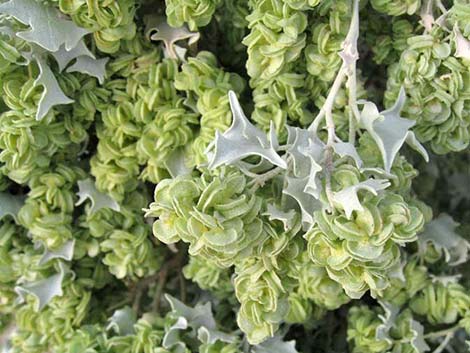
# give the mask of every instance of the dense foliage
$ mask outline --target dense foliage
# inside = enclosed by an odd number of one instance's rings
[[[470,273],[467,263],[470,247],[470,0],[407,0],[0,0],[0,350],[5,353],[379,353],[468,352],[470,348]]]

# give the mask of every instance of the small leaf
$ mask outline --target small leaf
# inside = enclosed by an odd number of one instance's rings
[[[20,302],[24,302],[27,295],[31,295],[35,297],[36,301],[34,304],[34,309],[38,311],[42,310],[54,297],[63,295],[62,287],[62,283],[66,273],[66,269],[62,262],[59,265],[59,273],[42,280],[26,283],[15,287],[15,291],[19,296]]]
[[[302,223],[306,226],[314,224],[313,213],[316,211],[322,209],[322,203],[311,195],[305,192],[305,188],[307,187],[309,180],[309,176],[302,178],[286,177],[287,183],[287,187],[283,191],[284,194],[288,195],[294,199],[298,204],[301,210],[302,218]]]
[[[377,327],[376,332],[376,340],[385,340],[392,344],[393,340],[390,336],[390,330],[394,325],[396,320],[399,313],[399,307],[393,305],[387,302],[383,302],[379,301],[379,303],[382,307],[384,311],[384,315],[379,315],[379,317],[383,323]]]
[[[72,260],[73,256],[75,243],[75,239],[67,241],[61,248],[60,248],[54,251],[53,251],[46,249],[45,250],[41,258],[37,264],[42,265],[53,259],[57,259],[59,258],[68,261]]]
[[[77,26],[74,22],[61,18],[59,13],[55,8],[44,5],[34,0],[11,0],[0,5],[0,13],[6,14],[15,18],[20,22],[31,27],[30,31],[21,32],[17,33],[18,37],[30,42],[34,43],[51,52],[56,52],[63,44],[66,50],[70,50],[76,46],[82,37],[91,32],[83,28]]]
[[[216,330],[210,330],[203,326],[199,328],[197,332],[197,336],[200,341],[205,344],[213,344],[218,341],[224,342],[227,343],[232,343],[236,341],[237,337],[236,335],[229,334]]]
[[[425,150],[416,139],[413,132],[408,130],[417,122],[403,118],[399,115],[404,105],[406,97],[405,91],[402,86],[396,102],[391,108],[379,113],[375,104],[371,102],[364,102],[364,107],[361,116],[361,121],[363,126],[372,136],[381,152],[384,164],[385,171],[389,173],[397,154],[405,141],[410,142],[410,146],[416,149],[425,156],[426,161],[429,159]]]
[[[424,338],[423,332],[424,332],[423,326],[417,321],[412,319],[411,322],[411,330],[413,334],[413,338],[410,342],[411,346],[415,348],[416,353],[423,353],[430,350],[430,348],[425,341]]]
[[[295,347],[295,341],[283,341],[280,336],[275,336],[258,345],[252,347],[252,353],[298,353]]]
[[[89,50],[86,46],[83,40],[80,40],[76,46],[69,50],[66,50],[64,44],[56,51],[50,53],[56,61],[59,67],[59,71],[63,71],[71,61],[79,57],[83,56],[87,56],[94,59],[94,56]]]
[[[64,104],[69,104],[73,102],[73,100],[69,98],[64,94],[51,70],[44,59],[38,56],[36,58],[40,71],[39,75],[35,82],[36,85],[42,85],[44,88],[44,90],[39,101],[36,117],[36,120],[41,120],[49,111],[52,107],[57,105]]]
[[[457,25],[454,26],[454,32],[453,30],[455,41],[455,49],[456,47],[455,57],[460,58],[462,58],[470,60],[470,40],[466,39],[461,33]]]
[[[184,40],[188,40],[188,44],[189,46],[195,43],[200,39],[200,32],[191,32],[184,26],[179,28],[175,28],[168,25],[165,17],[160,17],[148,16],[145,18],[146,24],[146,34],[151,40],[164,42],[165,48],[165,53],[167,57],[183,60],[186,50],[175,45],[176,42]]]
[[[363,209],[358,197],[357,193],[361,190],[365,190],[370,192],[375,195],[377,195],[377,192],[381,190],[386,189],[390,184],[389,180],[379,179],[370,179],[348,187],[340,191],[333,194],[333,200],[341,206],[345,212],[347,218],[350,219],[353,211],[362,211]]]
[[[0,192],[0,220],[4,218],[5,216],[9,215],[17,221],[17,217],[19,210],[23,207],[25,200],[24,196],[17,195],[13,195],[6,192]]]
[[[178,317],[177,321],[168,329],[163,338],[162,343],[163,348],[168,349],[169,349],[176,345],[181,345],[184,349],[184,344],[179,336],[179,331],[188,329],[188,324],[187,320],[183,317]]]
[[[113,199],[109,196],[98,191],[95,186],[93,180],[89,179],[78,181],[79,191],[77,194],[79,199],[76,203],[77,206],[82,204],[86,199],[90,199],[92,205],[90,210],[91,214],[96,212],[102,208],[109,208],[119,212],[120,208],[119,204]]]
[[[183,148],[178,148],[171,153],[167,161],[165,161],[165,166],[170,174],[171,177],[174,178],[181,175],[187,175],[191,173],[191,169],[187,167],[185,160],[185,154]]]
[[[275,150],[276,141],[268,141],[268,137],[264,133],[249,122],[242,110],[235,93],[229,90],[229,97],[233,118],[232,124],[230,128],[222,134],[217,130],[215,140],[208,148],[208,152],[209,168],[215,168],[221,165],[228,164],[233,164],[249,156],[256,155],[266,159],[274,165],[286,169],[288,164],[279,156]],[[210,151],[213,147],[215,151]]]
[[[98,79],[99,83],[103,84],[104,82],[106,71],[106,64],[109,59],[105,58],[97,59],[86,56],[81,56],[76,58],[76,62],[69,67],[66,71],[69,72],[80,72],[94,77]]]
[[[343,142],[339,141],[341,142],[337,142],[333,143],[333,148],[336,154],[337,154],[341,157],[346,157],[346,156],[350,157],[354,160],[356,165],[359,169],[361,168],[363,163],[355,147],[351,143],[347,143]]]
[[[116,310],[113,314],[111,318],[109,318],[108,323],[106,330],[114,330],[118,335],[125,336],[134,334],[134,325],[136,322],[136,315],[134,311],[129,307],[127,306],[122,309]]]
[[[189,326],[197,330],[199,327],[203,326],[209,329],[216,329],[216,323],[212,313],[210,301],[204,304],[198,304],[193,308],[190,307],[173,297],[167,294],[166,293],[165,297],[170,304],[173,313],[178,317],[184,317],[187,321]]]
[[[295,210],[292,209],[287,212],[285,212],[279,209],[276,205],[272,204],[268,204],[267,206],[267,210],[263,213],[263,215],[268,216],[270,221],[275,220],[281,221],[283,223],[285,232],[286,231],[291,230],[295,222],[295,214],[296,216]]]
[[[418,245],[421,253],[424,253],[428,242],[432,243],[437,251],[442,250],[444,254],[446,262],[451,266],[455,266],[466,262],[468,258],[468,253],[470,249],[470,243],[455,232],[455,230],[459,224],[452,219],[449,215],[442,213],[435,219],[430,222],[425,226],[424,230],[418,237]]]

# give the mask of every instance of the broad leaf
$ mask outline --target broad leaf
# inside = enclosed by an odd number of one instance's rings
[[[364,102],[364,107],[361,116],[361,121],[363,126],[370,134],[375,141],[382,155],[385,171],[390,172],[392,166],[396,156],[404,143],[408,142],[410,146],[418,150],[427,161],[428,156],[425,150],[416,139],[413,132],[408,130],[415,125],[415,121],[400,117],[400,112],[404,105],[406,97],[405,91],[402,87],[396,102],[391,108],[381,112],[379,112],[375,104],[371,102]]]
[[[19,211],[24,204],[25,198],[24,196],[17,195],[13,195],[6,192],[0,192],[0,220],[4,218],[4,217],[8,215],[12,217],[17,221],[17,216]]]
[[[34,305],[34,309],[38,311],[42,310],[54,297],[63,295],[62,284],[64,277],[65,277],[66,269],[63,263],[59,263],[59,273],[42,280],[26,283],[15,287],[15,291],[18,295],[21,303],[25,301],[27,295],[33,295],[36,299]]]
[[[134,325],[136,322],[136,315],[134,311],[129,307],[127,306],[122,309],[116,310],[108,321],[107,330],[114,330],[117,334],[122,336],[131,335],[134,333]]]
[[[77,206],[80,205],[88,199],[91,201],[91,207],[90,212],[94,213],[103,208],[109,208],[119,212],[120,208],[119,204],[113,199],[109,196],[105,194],[98,191],[95,186],[93,180],[89,179],[78,181],[79,190],[77,194],[79,199],[76,203]]]
[[[449,215],[442,213],[438,217],[427,224],[423,232],[418,237],[418,243],[420,252],[424,253],[428,243],[432,243],[437,250],[443,251],[445,257],[445,261],[451,266],[455,266],[466,262],[468,258],[468,253],[470,249],[470,243],[455,232],[455,230],[459,224],[452,219]]]
[[[229,95],[229,99],[233,117],[232,126],[222,134],[217,130],[215,139],[208,148],[209,168],[215,168],[221,165],[228,164],[233,164],[247,157],[257,155],[267,160],[271,163],[284,169],[287,169],[287,164],[277,153],[275,149],[278,141],[268,141],[266,134],[249,122],[242,109],[234,92],[230,90]]]
[[[333,201],[341,206],[341,207],[345,212],[347,218],[350,219],[353,211],[362,211],[363,209],[358,197],[358,192],[361,190],[365,190],[370,192],[375,195],[377,195],[378,191],[385,189],[390,186],[390,182],[388,180],[380,179],[369,179],[354,185],[350,186],[340,191],[333,194]]]
[[[66,50],[70,50],[76,46],[82,37],[91,32],[83,28],[77,26],[74,22],[62,18],[59,13],[55,8],[44,5],[37,1],[33,0],[11,0],[0,5],[0,13],[6,14],[12,16],[20,22],[31,27],[30,31],[21,32],[17,33],[18,37],[30,42],[34,43],[51,52],[56,52],[63,44]]]
[[[62,259],[68,261],[72,260],[74,252],[75,240],[75,239],[71,240],[70,240],[63,244],[63,246],[58,249],[53,251],[46,249],[45,250],[38,264],[42,265],[53,259]]]

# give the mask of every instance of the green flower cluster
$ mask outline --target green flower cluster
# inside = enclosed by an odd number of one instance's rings
[[[429,33],[408,37],[406,49],[402,52],[399,62],[390,66],[385,97],[385,104],[390,106],[397,96],[400,89],[403,86],[407,94],[407,100],[402,112],[405,117],[416,120],[415,131],[419,140],[423,142],[429,142],[433,151],[439,154],[455,151],[460,151],[466,148],[470,141],[468,107],[468,93],[470,89],[468,82],[468,71],[469,63],[467,59],[454,55],[456,48],[455,39],[450,40],[446,30],[435,25]]]
[[[467,150],[470,142],[470,1],[360,0],[6,0],[0,2],[0,326],[0,351],[14,353],[290,353],[325,352],[463,353],[470,341],[470,272],[466,265],[470,249],[470,155]]]
[[[108,105],[101,113],[102,121],[97,123],[97,134],[99,141],[96,154],[91,158],[91,172],[96,177],[98,189],[112,194],[117,200],[121,200],[125,193],[136,189],[139,184],[138,179],[155,183],[168,176],[166,163],[175,158],[175,153],[189,145],[191,152],[183,163],[188,166],[204,162],[203,152],[212,139],[217,129],[224,130],[230,123],[226,93],[230,88],[241,92],[244,85],[243,81],[238,75],[225,72],[218,67],[215,57],[210,52],[201,52],[180,67],[178,60],[168,58],[162,59],[160,51],[145,40],[137,37],[131,42],[126,43],[127,51],[120,53],[109,65],[109,74],[111,78],[106,84],[113,93]]]
[[[67,0],[58,0],[58,6],[61,12],[70,16],[73,21],[79,26],[87,29],[93,33],[94,42],[99,50],[105,53],[115,53],[120,49],[121,41],[132,40],[136,33],[136,25],[134,21],[134,17],[136,10],[137,2],[133,0],[99,1]]]
[[[352,352],[377,352],[416,352],[423,349],[430,348],[418,341],[417,336],[420,332],[416,326],[420,324],[413,319],[412,313],[408,310],[405,310],[395,317],[393,323],[383,322],[383,316],[381,317],[379,308],[370,308],[366,306],[352,307],[348,314],[348,330],[347,335],[352,347]]]
[[[308,245],[309,256],[314,263],[326,268],[330,277],[342,285],[348,295],[353,298],[360,298],[366,291],[371,290],[372,295],[379,295],[389,284],[388,278],[400,259],[400,251],[399,246],[416,240],[418,233],[422,230],[425,220],[424,216],[418,207],[406,201],[401,195],[386,192],[379,196],[374,196],[367,192],[360,200],[363,210],[356,211],[352,217],[347,217],[344,212],[338,211],[331,214],[325,211],[319,211],[315,213],[316,225],[305,235]],[[343,189],[360,181],[360,175],[357,169],[351,168],[348,164],[336,169],[332,176],[332,182],[336,183],[338,190]]]
[[[166,0],[166,14],[170,25],[174,27],[180,27],[185,23],[187,23],[190,30],[196,30],[200,27],[204,27],[210,22],[215,11],[221,0]]]

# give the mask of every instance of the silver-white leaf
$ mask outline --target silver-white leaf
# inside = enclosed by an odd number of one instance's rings
[[[79,190],[77,194],[79,199],[76,203],[77,206],[83,204],[88,198],[91,202],[91,207],[90,212],[94,213],[103,208],[109,208],[119,212],[120,208],[119,204],[112,198],[110,196],[100,192],[97,190],[95,184],[92,179],[87,179],[78,181]]]
[[[74,252],[75,240],[75,239],[65,242],[59,249],[51,251],[52,250],[45,249],[44,253],[37,264],[42,265],[54,259],[62,259],[66,261],[68,261],[72,260]]]
[[[383,190],[390,186],[390,181],[383,179],[369,179],[359,183],[348,187],[338,192],[333,193],[333,201],[339,205],[345,212],[347,218],[350,219],[353,211],[362,211],[363,209],[358,197],[358,192],[361,190],[365,190],[370,192],[376,196],[380,190]]]
[[[232,124],[223,134],[218,131],[216,133],[215,139],[209,146],[207,151],[209,164],[209,168],[214,168],[226,164],[233,164],[249,156],[259,156],[267,160],[272,164],[282,168],[286,169],[287,165],[284,159],[279,156],[275,149],[277,141],[269,141],[265,133],[249,122],[244,113],[239,103],[235,93],[229,90],[229,99],[233,117]]]
[[[416,122],[411,120],[400,117],[400,112],[405,104],[406,95],[403,86],[400,90],[399,95],[394,105],[389,109],[379,112],[375,104],[371,102],[363,102],[364,106],[361,115],[361,121],[362,125],[370,134],[376,143],[382,155],[385,171],[390,172],[392,166],[396,156],[403,145],[406,141],[410,143],[410,146],[416,149],[428,160],[428,156],[424,148],[419,144],[410,128],[414,126]]]
[[[14,290],[18,294],[20,302],[24,302],[27,295],[33,295],[36,299],[34,305],[34,309],[38,311],[42,310],[54,297],[63,295],[62,284],[64,277],[65,277],[66,269],[62,262],[59,265],[59,272],[47,278],[33,282],[25,283],[21,285],[16,286]]]
[[[134,325],[136,321],[136,315],[134,311],[129,307],[127,306],[123,308],[115,311],[112,316],[108,321],[107,330],[113,330],[119,335],[125,336],[134,334]]]
[[[424,230],[418,237],[418,245],[421,253],[425,252],[428,243],[432,243],[437,250],[442,250],[444,254],[445,260],[450,266],[455,266],[466,262],[467,261],[470,248],[470,243],[455,232],[456,229],[459,224],[452,219],[452,217],[442,212],[438,217],[430,222],[425,226]]]

